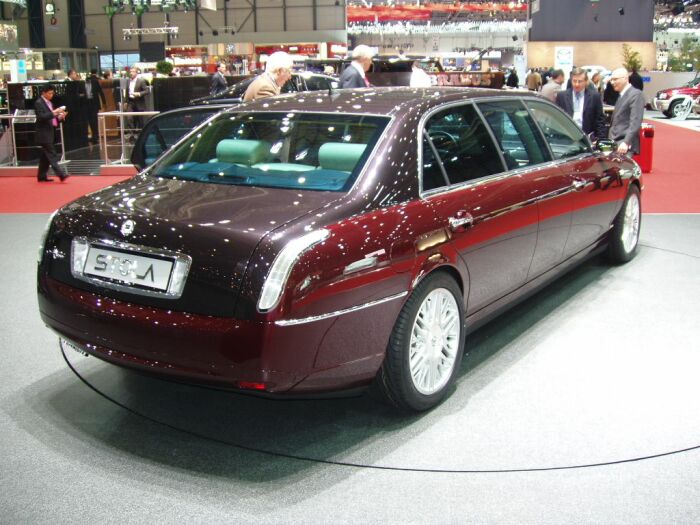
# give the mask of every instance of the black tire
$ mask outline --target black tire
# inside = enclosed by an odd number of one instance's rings
[[[674,100],[670,105],[668,109],[665,113],[669,119],[674,118],[676,115],[676,109],[679,105],[681,102],[681,100]]]
[[[631,184],[627,195],[620,210],[617,215],[613,223],[613,227],[610,232],[607,255],[610,262],[617,264],[628,262],[636,256],[639,246],[639,235],[641,227],[641,203],[639,187],[635,184]]]
[[[667,118],[671,118],[672,114],[667,110],[666,111],[662,111],[662,114]]]
[[[387,349],[385,359],[376,379],[376,385],[380,394],[390,403],[405,410],[414,411],[425,411],[439,404],[447,395],[459,370],[464,348],[464,308],[461,290],[453,278],[442,272],[437,272],[426,277],[412,293],[402,309],[395,324]],[[440,306],[444,307],[447,327],[432,328],[430,332],[420,329],[420,324],[426,320],[430,306]],[[421,378],[429,382],[432,377],[431,370],[439,379],[434,391],[422,391],[431,389],[421,384]],[[411,369],[411,355],[421,357],[419,364],[429,363],[421,366],[414,364],[414,372],[422,377],[414,378]],[[421,336],[413,337],[414,332],[425,332],[424,338],[431,338],[431,343],[420,344]],[[419,373],[428,368],[427,378]],[[412,350],[412,340],[416,343]],[[417,352],[416,348],[424,349]]]

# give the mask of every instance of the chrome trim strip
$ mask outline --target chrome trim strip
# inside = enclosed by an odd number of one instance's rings
[[[344,268],[343,273],[345,275],[359,271],[376,266],[378,264],[376,255],[370,257],[366,257],[349,264]]]
[[[74,278],[91,284],[95,286],[143,296],[170,299],[179,299],[182,295],[192,261],[190,256],[178,252],[116,241],[94,239],[80,236],[73,239],[71,243],[71,250],[70,267],[71,273]],[[119,250],[145,256],[153,255],[170,259],[173,264],[167,291],[151,290],[123,284],[113,281],[85,275],[82,268],[76,267],[85,264],[85,260],[76,260],[78,250],[82,247],[89,247],[92,246],[106,249]]]
[[[313,322],[354,312],[390,301],[401,298],[407,295],[409,291],[404,291],[404,292],[373,301],[360,305],[341,310],[320,315],[297,319],[280,320],[275,321],[275,325],[284,327],[285,326],[291,326]]]

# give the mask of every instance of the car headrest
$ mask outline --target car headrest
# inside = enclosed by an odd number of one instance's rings
[[[366,148],[366,144],[346,143],[333,143],[324,143],[320,148],[318,155],[320,167],[326,169],[351,172],[354,168]]]
[[[267,141],[239,139],[224,139],[217,144],[216,151],[216,156],[219,162],[227,162],[249,166],[259,163],[267,159],[270,149],[270,145]]]

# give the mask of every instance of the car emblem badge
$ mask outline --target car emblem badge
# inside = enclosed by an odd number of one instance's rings
[[[123,222],[120,230],[122,235],[126,237],[130,235],[134,230],[135,226],[135,222],[133,220],[129,219]]]

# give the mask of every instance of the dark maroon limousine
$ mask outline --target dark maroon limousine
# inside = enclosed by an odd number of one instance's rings
[[[62,343],[112,363],[179,380],[279,396],[318,395],[376,385],[389,401],[404,409],[425,410],[439,403],[449,391],[461,361],[466,333],[588,256],[605,250],[613,262],[629,261],[637,252],[641,215],[641,174],[633,160],[598,151],[567,115],[535,94],[452,88],[371,88],[288,95],[237,106],[216,115],[187,135],[138,176],[65,205],[49,220],[40,254],[38,272],[39,305],[43,321],[58,334]]]

